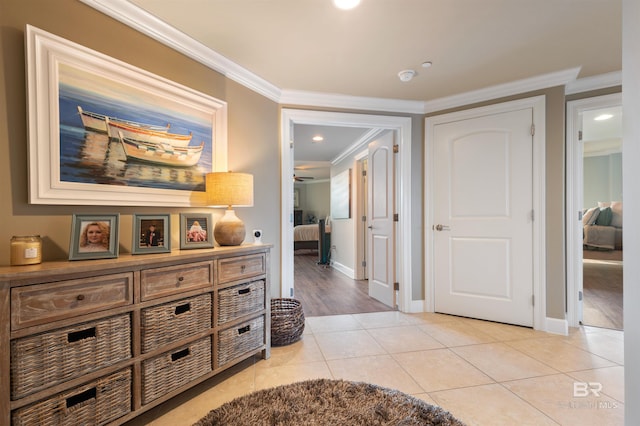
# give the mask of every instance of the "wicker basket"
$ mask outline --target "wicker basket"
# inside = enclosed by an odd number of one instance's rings
[[[142,310],[141,317],[142,352],[146,353],[172,342],[191,336],[211,328],[212,305],[210,293],[199,296],[175,301]]]
[[[218,363],[218,367],[222,366],[246,353],[262,348],[265,342],[264,315],[261,316],[219,332],[218,337],[217,355]]]
[[[281,346],[290,344],[299,340],[304,330],[305,324],[305,318],[301,303],[298,300],[289,298],[277,298],[271,300],[271,346]]]
[[[57,384],[81,375],[116,363],[131,357],[131,335],[130,314],[124,314],[60,329],[11,341],[11,398],[15,400],[34,392]]]
[[[99,425],[111,422],[129,413],[132,406],[131,397],[132,379],[131,369],[127,368],[106,377],[101,378],[82,386],[53,396],[43,401],[15,410],[12,415],[12,426],[23,426],[36,425],[41,426],[80,425]]]
[[[212,370],[211,357],[212,349],[211,338],[207,337],[187,345],[142,362],[142,403],[146,404],[190,382]]]
[[[264,296],[265,286],[265,280],[252,281],[254,282],[245,283],[227,288],[218,291],[218,325],[222,324],[241,317],[265,309],[265,300]]]

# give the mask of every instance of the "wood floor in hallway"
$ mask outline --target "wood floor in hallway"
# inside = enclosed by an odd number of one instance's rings
[[[354,280],[330,267],[323,265],[318,265],[318,251],[309,251],[297,250],[294,256],[294,280],[295,296],[302,304],[304,312],[306,317],[390,311],[395,310],[368,296],[368,285],[367,281]]]

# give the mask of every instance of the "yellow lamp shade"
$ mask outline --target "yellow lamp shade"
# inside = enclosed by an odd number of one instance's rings
[[[253,206],[253,175],[245,173],[225,172],[215,172],[206,174],[206,204],[210,206],[223,206],[227,207],[234,206],[243,206],[248,207]]]

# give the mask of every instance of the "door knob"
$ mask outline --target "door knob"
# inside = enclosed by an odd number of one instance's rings
[[[439,224],[435,226],[435,230],[439,231],[443,231],[443,230],[447,231],[450,230],[450,227],[446,225]]]

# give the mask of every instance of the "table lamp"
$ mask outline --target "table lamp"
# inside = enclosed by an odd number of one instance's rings
[[[214,229],[214,237],[217,243],[221,246],[233,246],[240,245],[244,240],[246,233],[244,224],[236,215],[232,207],[236,206],[253,207],[253,177],[251,174],[230,172],[214,172],[206,174],[206,195],[207,205],[212,206],[226,206],[227,208],[223,217],[216,222]]]

